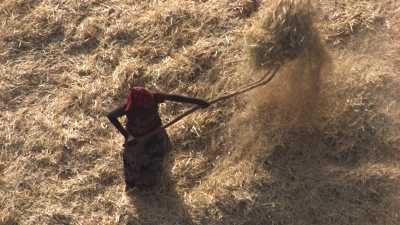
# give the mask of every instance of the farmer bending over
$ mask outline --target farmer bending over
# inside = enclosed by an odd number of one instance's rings
[[[172,95],[159,93],[153,93],[147,90],[143,87],[133,87],[128,97],[125,105],[114,110],[107,115],[111,122],[125,138],[123,156],[124,176],[127,190],[134,187],[143,188],[150,187],[156,184],[161,174],[164,157],[169,150],[170,146],[170,141],[165,129],[161,129],[162,124],[158,110],[158,105],[166,100],[171,101],[196,104],[204,108],[209,106],[208,102],[200,99],[176,95]],[[120,116],[126,116],[126,128],[122,126],[118,119]],[[149,136],[146,134],[159,128],[157,132]]]

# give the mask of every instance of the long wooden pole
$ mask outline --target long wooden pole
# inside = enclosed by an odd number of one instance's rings
[[[280,66],[276,66],[276,67],[267,72],[262,78],[255,82],[243,88],[232,93],[227,94],[210,101],[210,105],[214,104],[216,103],[233,97],[247,92],[261,86],[268,84],[276,75],[280,68]],[[137,140],[134,140],[137,139],[141,139],[143,140],[148,138],[160,131],[160,130],[165,129],[176,123],[184,118],[189,115],[202,108],[200,106],[196,106],[184,112],[166,124],[149,132],[148,133],[127,143],[126,142],[125,146],[133,144],[137,142]]]

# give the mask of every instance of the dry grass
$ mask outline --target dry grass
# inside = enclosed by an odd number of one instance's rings
[[[356,1],[350,0],[352,1],[335,2],[329,1],[321,4],[322,9],[326,9],[328,13],[324,19],[330,22],[321,28],[327,33],[326,38],[327,42],[336,46],[345,43],[350,38],[356,34],[361,34],[366,32],[364,31],[373,31],[380,30],[381,27],[386,25],[384,13],[391,13],[384,9],[386,4],[387,5],[393,4],[391,1],[381,2],[370,1],[368,0]]]
[[[291,224],[399,224],[399,191],[400,172],[399,159],[400,109],[398,92],[400,67],[398,50],[400,23],[398,15],[400,4],[396,1],[312,1],[314,11],[302,1],[230,1],[226,0],[200,1],[129,1],[125,0],[103,1],[3,0],[0,6],[0,224]],[[155,90],[190,95],[212,99],[247,82],[276,62],[285,62],[276,80],[269,86],[251,93],[245,97],[225,102],[190,117],[168,130],[175,148],[169,157],[164,188],[148,193],[125,195],[122,176],[120,150],[122,140],[103,115],[122,101],[129,86],[142,83]],[[185,110],[183,105],[168,105],[161,108],[163,119],[167,120]]]
[[[312,35],[312,7],[309,1],[278,1],[271,5],[269,9],[259,14],[259,18],[256,18],[253,27],[248,33],[248,42],[250,59],[253,67],[258,68],[267,68],[276,64],[282,64],[289,60],[296,58],[306,47],[311,45]]]

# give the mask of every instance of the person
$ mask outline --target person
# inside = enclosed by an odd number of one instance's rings
[[[108,113],[107,117],[110,121],[125,138],[123,154],[123,165],[126,190],[128,191],[132,188],[136,187],[140,189],[154,186],[160,178],[164,159],[170,148],[170,141],[165,129],[162,128],[162,122],[159,113],[159,104],[168,101],[196,104],[205,109],[210,105],[207,101],[200,99],[178,95],[167,94],[150,91],[143,87],[136,86],[132,88],[128,96],[125,104]],[[126,122],[125,127],[119,122],[118,118],[126,115]]]

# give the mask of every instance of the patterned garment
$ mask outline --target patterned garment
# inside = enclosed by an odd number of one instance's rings
[[[163,130],[151,137],[144,143],[125,147],[123,153],[124,176],[127,189],[135,187],[142,188],[148,188],[158,184],[163,170],[164,159],[170,149],[170,141],[168,136],[165,130]]]
[[[140,136],[144,135],[158,127],[162,126],[161,120],[158,111],[158,106],[153,106],[155,107],[148,108],[130,109],[132,110],[126,112],[127,119],[126,128],[133,136]]]

